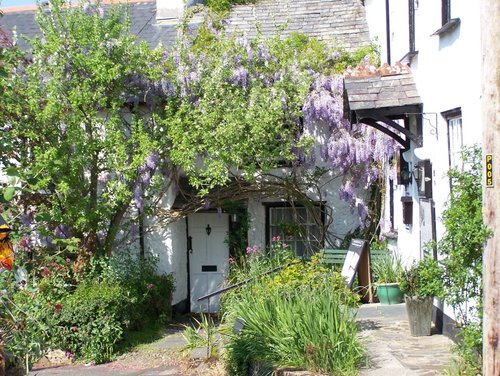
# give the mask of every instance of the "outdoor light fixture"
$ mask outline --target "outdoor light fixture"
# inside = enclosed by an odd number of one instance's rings
[[[11,229],[7,224],[4,219],[0,215],[0,273],[3,269],[12,270],[14,254],[12,243],[10,241],[9,236]]]
[[[432,166],[429,160],[424,160],[415,165],[414,170],[413,168],[412,174],[415,180],[418,191],[420,197],[432,198]]]
[[[212,230],[209,224],[208,223],[206,228],[207,229],[205,229],[208,236],[210,235]]]

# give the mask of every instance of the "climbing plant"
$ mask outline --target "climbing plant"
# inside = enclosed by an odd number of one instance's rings
[[[481,150],[480,146],[476,145],[464,149],[462,153],[463,169],[459,167],[452,168],[448,173],[451,183],[451,192],[443,214],[443,220],[446,230],[445,234],[438,244],[438,249],[444,257],[442,261],[445,267],[445,288],[446,300],[453,308],[458,322],[462,328],[462,340],[458,348],[467,362],[479,365],[478,356],[482,351],[482,300],[483,296],[482,275],[483,266],[482,257],[484,243],[490,235],[490,231],[484,224],[482,214],[482,185]]]

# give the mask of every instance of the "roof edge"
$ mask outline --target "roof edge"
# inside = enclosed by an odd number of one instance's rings
[[[23,6],[17,6],[1,7],[2,13],[15,13],[29,11],[37,11],[39,6],[40,5],[25,5]],[[103,5],[125,5],[131,3],[145,3],[154,2],[157,0],[103,0]],[[73,7],[77,6],[79,3],[70,3],[69,5]]]

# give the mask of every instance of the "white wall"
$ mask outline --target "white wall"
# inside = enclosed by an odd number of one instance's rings
[[[481,69],[479,6],[476,2],[464,0],[451,0],[451,18],[460,18],[460,25],[454,30],[442,35],[433,35],[441,26],[441,2],[434,0],[416,0],[415,25],[416,49],[419,53],[412,61],[410,65],[423,106],[423,130],[424,152],[431,160],[433,167],[433,198],[435,202],[437,241],[441,238],[445,230],[441,220],[443,209],[449,193],[449,181],[445,174],[449,168],[448,155],[447,123],[441,113],[456,108],[461,108],[464,143],[469,145],[481,142],[482,132],[480,119]],[[419,215],[418,198],[413,184],[408,187],[395,186],[395,226],[398,231],[398,248],[411,258],[419,258]],[[407,38],[408,22],[407,1],[391,0],[391,47],[393,63],[407,53],[409,44],[403,39]],[[385,0],[366,0],[365,2],[371,37],[379,36],[379,40],[385,44],[385,14],[381,14],[385,7]],[[400,196],[408,192],[414,197],[413,226],[402,225]],[[418,160],[413,154],[409,152],[410,170]],[[445,306],[443,312],[453,318],[450,308]],[[382,63],[386,55],[382,54]]]
[[[148,231],[145,237],[145,251],[151,253],[159,258],[159,263],[158,267],[160,273],[173,273],[175,286],[172,303],[175,304],[187,298],[187,250],[186,227],[185,219],[181,219],[166,226],[158,226],[158,222],[153,218],[149,218],[145,223],[146,230]],[[175,194],[173,188],[170,188],[168,194],[166,194],[161,204],[166,210],[170,209],[175,199]]]

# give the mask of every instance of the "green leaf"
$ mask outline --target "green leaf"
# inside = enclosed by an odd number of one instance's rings
[[[35,221],[50,221],[51,219],[51,218],[50,214],[46,213],[41,213],[37,215],[36,215],[35,219],[37,220]]]
[[[3,196],[6,201],[9,201],[13,199],[15,192],[15,187],[7,187],[4,191],[4,192]]]
[[[19,176],[19,172],[17,168],[12,166],[8,167],[4,170],[7,176]]]

